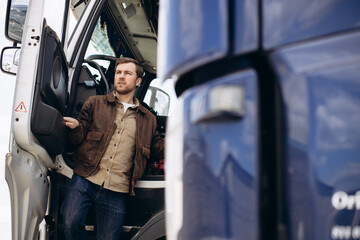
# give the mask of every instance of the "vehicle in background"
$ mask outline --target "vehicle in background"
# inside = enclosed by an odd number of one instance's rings
[[[159,131],[164,137],[166,119],[171,110],[173,101],[176,97],[173,87],[168,84],[162,85],[156,79],[157,49],[157,22],[158,0],[127,0],[123,1],[109,0],[86,1],[78,0],[8,0],[5,36],[14,42],[14,46],[3,48],[1,56],[1,68],[4,72],[16,74],[16,82],[10,139],[10,148],[6,158],[5,176],[10,190],[12,219],[12,239],[64,239],[62,228],[62,217],[59,212],[74,164],[72,160],[74,148],[67,144],[63,116],[76,117],[89,96],[106,94],[113,90],[113,80],[116,59],[121,56],[136,58],[143,66],[145,73],[141,86],[136,90],[136,95],[143,105],[149,109],[157,118]],[[158,162],[148,156],[149,160],[147,171],[135,187],[135,198],[129,198],[127,205],[127,214],[121,239],[144,239],[148,240],[165,239],[164,200],[164,168],[163,159]],[[93,238],[93,212],[89,213],[86,225],[90,237]]]
[[[166,145],[166,226],[168,239],[244,239],[248,240],[283,239],[313,240],[326,239],[360,239],[360,233],[360,55],[360,1],[316,0],[293,1],[289,0],[176,0],[172,1],[160,0],[159,27],[158,77],[165,79],[172,77],[175,81],[175,88],[179,99],[173,115],[168,119]]]

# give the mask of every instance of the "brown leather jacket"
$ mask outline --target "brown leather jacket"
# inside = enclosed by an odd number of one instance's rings
[[[74,129],[69,130],[69,140],[72,145],[78,146],[75,152],[74,157],[75,167],[74,172],[80,176],[87,177],[95,173],[99,170],[99,163],[116,128],[115,120],[116,112],[116,106],[114,94],[112,92],[105,96],[101,95],[89,97],[78,116],[79,126]],[[164,140],[161,138],[156,129],[157,125],[155,116],[140,104],[136,110],[136,147],[129,191],[130,195],[134,195],[134,186],[137,181],[143,174],[146,167],[147,160],[149,160],[150,155],[155,158],[163,158],[164,154]]]

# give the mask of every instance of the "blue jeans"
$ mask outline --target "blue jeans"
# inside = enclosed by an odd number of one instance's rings
[[[118,240],[121,234],[122,226],[125,216],[125,198],[126,194],[103,189],[102,186],[97,185],[76,174],[74,174],[69,184],[61,209],[64,220],[64,231],[66,239],[70,240],[77,239],[75,240],[89,239],[85,227],[85,223],[86,217],[89,211],[90,207],[94,206],[95,218],[95,235],[97,240],[103,239],[110,240]]]

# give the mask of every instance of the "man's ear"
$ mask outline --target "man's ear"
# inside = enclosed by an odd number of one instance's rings
[[[142,83],[142,78],[137,78],[136,83],[137,88],[139,85],[140,87],[141,81]]]

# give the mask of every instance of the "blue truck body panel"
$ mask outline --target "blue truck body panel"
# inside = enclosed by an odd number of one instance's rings
[[[210,83],[190,90],[184,94],[184,148],[183,178],[184,182],[184,206],[183,229],[179,239],[204,239],[214,237],[221,239],[228,239],[241,234],[247,239],[256,239],[258,220],[257,203],[258,195],[257,182],[258,178],[257,163],[257,101],[256,74],[251,69],[232,74],[221,79],[215,79]],[[216,87],[230,85],[234,87],[239,86],[245,90],[246,94],[244,98],[244,118],[220,120],[216,117],[210,120],[198,121],[200,117],[208,114],[208,92]],[[203,108],[194,105],[202,104]]]
[[[353,196],[360,187],[360,127],[360,47],[355,47],[360,45],[360,33],[357,32],[320,40],[294,47],[286,48],[273,54],[274,65],[277,71],[285,106],[284,110],[286,134],[285,140],[287,196],[289,223],[292,239],[297,239],[299,235],[307,239],[340,239],[336,229],[340,226],[351,226],[351,229],[357,229],[359,222],[355,206],[350,209],[338,210],[332,204],[332,196],[339,191],[344,191]],[[354,233],[353,240],[360,237],[359,233]]]
[[[258,11],[259,5],[258,1],[248,0],[236,0],[233,4],[233,10],[232,8],[234,19],[234,32],[232,40],[234,47],[234,54],[242,54],[253,51],[257,49],[259,45],[259,32],[258,30],[259,26]]]
[[[183,1],[177,0],[165,6],[167,15],[166,44],[160,46],[165,60],[159,75],[165,77],[177,76],[176,91],[183,100],[184,127],[183,144],[183,223],[177,239],[360,239],[360,45],[360,1],[314,0],[295,1],[291,0],[270,0],[254,1],[246,0],[210,1],[213,7],[207,6],[208,1]],[[217,120],[196,121],[207,113],[206,103],[200,112],[196,107],[215,85],[225,84],[229,81],[242,86],[245,91],[245,114],[241,119],[231,120],[218,116]],[[180,29],[194,29],[194,25],[200,27],[194,32],[202,34],[185,34]],[[190,43],[191,47],[183,49],[184,42]],[[187,25],[181,18],[192,19]],[[197,16],[188,15],[198,9]],[[180,10],[182,6],[188,10]]]
[[[360,27],[360,2],[356,0],[339,1],[337,0],[322,0],[318,1],[310,0],[297,1],[289,0],[263,0],[263,6],[262,10],[263,16],[263,46],[267,49],[282,45],[331,34]]]
[[[159,66],[158,75],[162,76],[183,73],[194,67],[225,56],[228,50],[228,14],[228,6],[226,1],[218,0],[200,0],[196,1],[188,0],[185,1],[177,0],[167,1],[164,5],[160,4],[160,8],[164,8],[164,12],[166,17],[166,22],[164,31],[167,35],[159,42],[164,50],[158,53],[158,59],[161,59],[163,66]]]

